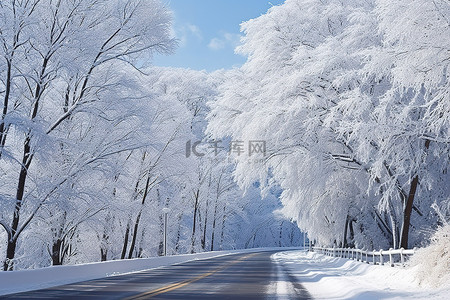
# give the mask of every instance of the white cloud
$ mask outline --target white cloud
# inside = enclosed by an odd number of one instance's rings
[[[227,32],[223,32],[221,37],[216,37],[210,40],[208,47],[212,50],[220,50],[228,46],[232,47],[233,48],[237,47],[240,43],[241,34],[235,34]]]
[[[203,37],[201,29],[196,25],[188,23],[187,23],[180,26],[176,26],[176,27],[172,32],[173,36],[175,36],[179,41],[179,46],[181,47],[185,46],[192,36],[193,37],[199,41],[203,40]]]
[[[224,48],[225,46],[225,41],[218,38],[213,38],[208,45],[209,48],[213,50],[219,50]]]
[[[202,33],[199,27],[195,25],[191,24],[187,24],[186,26],[189,31],[196,37],[198,38],[196,39],[202,40],[203,38]]]

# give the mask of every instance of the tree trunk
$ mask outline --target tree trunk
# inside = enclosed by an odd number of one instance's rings
[[[347,246],[353,247],[355,246],[354,239],[354,233],[353,222],[356,220],[352,219],[349,219],[349,225],[348,223],[350,234],[349,239],[350,241]]]
[[[107,261],[107,249],[103,248],[100,249],[101,255],[101,262],[106,261]]]
[[[190,253],[194,253],[195,242],[196,224],[197,219],[197,215],[199,200],[199,194],[200,190],[198,189],[194,194],[194,201],[195,199],[194,206],[193,223],[191,239],[191,246]]]
[[[143,196],[141,203],[141,208],[136,218],[133,234],[128,256],[128,259],[131,259],[136,243],[138,231],[140,220],[142,213],[143,208],[144,210],[145,201],[147,197],[149,189],[150,183],[150,175],[147,175],[147,178]]]
[[[2,150],[5,144],[6,140],[6,134],[7,128],[6,128],[4,120],[8,111],[9,99],[11,87],[11,68],[12,68],[10,59],[7,62],[7,76],[5,84],[6,86],[4,100],[2,114],[0,126],[0,158],[2,154]]]
[[[109,237],[107,233],[106,229],[104,226],[104,231],[101,240],[100,247],[101,261],[106,261],[107,259],[109,241]],[[108,214],[107,218],[106,216],[107,221],[111,221]]]
[[[218,199],[216,198],[215,206],[214,209],[213,222],[212,227],[211,242],[211,246],[210,251],[214,251],[214,245],[215,237],[216,225],[217,213],[218,203]]]
[[[413,179],[411,183],[410,190],[408,196],[407,201],[404,208],[403,222],[402,226],[400,247],[405,248],[403,249],[408,249],[409,230],[410,226],[411,215],[415,196],[419,180],[419,178],[417,174]],[[428,150],[430,144],[430,140],[426,140],[425,143],[425,149]]]
[[[226,204],[224,204],[223,214],[222,221],[221,239],[220,242],[220,250],[223,250],[224,234],[225,225],[226,217]]]
[[[23,201],[23,196],[25,191],[25,187],[28,170],[31,163],[33,157],[30,152],[31,150],[30,143],[30,139],[28,135],[27,136],[24,145],[22,164],[20,173],[18,183],[16,195],[16,204],[14,210],[13,218],[11,228],[12,236],[10,240],[8,240],[6,258],[4,266],[4,270],[13,270],[13,258],[14,260],[17,245],[17,241],[18,237],[17,232],[19,228],[20,213]]]
[[[158,252],[158,256],[163,256],[164,254],[164,219],[162,215],[161,215],[158,217],[159,221],[159,235]]]
[[[176,239],[175,246],[175,254],[178,254],[179,252],[180,243],[181,233],[181,224],[182,216],[181,212],[178,216],[178,226]]]
[[[100,247],[101,261],[107,261],[108,251],[109,237],[106,231],[106,229],[104,229],[104,232],[102,236],[102,239]],[[107,220],[111,218],[107,217]]]
[[[131,259],[133,255],[134,250],[136,243],[138,233],[138,229],[142,211],[140,211],[137,216],[134,227],[133,233],[132,235],[132,239],[128,255],[128,259]]]
[[[163,256],[164,254],[164,218],[162,214],[159,214],[158,221],[159,219],[159,235],[158,252],[158,256]],[[163,207],[160,195],[159,189],[157,189],[157,197],[158,207],[161,212],[162,205]]]
[[[282,247],[282,242],[281,244],[282,239],[283,225],[284,221],[282,221],[280,225],[279,238],[279,247]]]
[[[347,235],[349,220],[349,216],[347,215],[344,228],[344,233],[343,237],[342,246],[343,248],[347,248],[348,246],[347,239]]]
[[[401,239],[401,244],[400,246],[405,249],[408,249],[409,230],[411,213],[412,213],[412,205],[414,200],[417,187],[418,183],[418,175],[416,175],[413,179],[411,183],[410,189],[405,207],[404,212],[402,228]]]
[[[206,206],[205,217],[204,224],[203,233],[201,241],[201,244],[202,250],[205,250],[206,246],[206,234],[207,230],[208,212],[209,200],[207,197]]]
[[[53,266],[58,265],[62,265],[62,255],[61,257],[62,252],[62,248],[63,242],[61,239],[58,239],[53,243],[52,248],[52,252],[51,256],[52,260],[52,264]]]
[[[17,240],[15,239],[13,240],[9,240],[7,245],[6,258],[5,263],[4,261],[4,266],[3,270],[6,271],[12,271],[14,266],[13,265],[12,259],[14,259],[16,249],[17,245]]]
[[[125,234],[124,240],[123,247],[121,255],[121,259],[125,259],[127,250],[129,236],[130,226],[129,222],[128,221],[126,229]]]

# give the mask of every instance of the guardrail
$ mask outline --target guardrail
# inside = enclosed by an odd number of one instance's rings
[[[328,256],[346,258],[368,263],[383,265],[385,264],[385,257],[389,256],[389,263],[391,267],[394,267],[397,262],[404,267],[405,259],[414,254],[417,248],[411,249],[394,249],[374,251],[368,251],[359,249],[351,248],[334,248],[312,247],[312,250],[316,252],[321,253]]]

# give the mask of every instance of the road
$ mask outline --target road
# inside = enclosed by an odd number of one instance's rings
[[[216,300],[223,299],[312,299],[307,291],[298,283],[279,265],[273,262],[270,257],[274,252],[263,252],[228,255],[209,259],[193,261],[157,269],[93,280],[29,292],[7,295],[0,298],[5,299],[126,299],[212,299]]]

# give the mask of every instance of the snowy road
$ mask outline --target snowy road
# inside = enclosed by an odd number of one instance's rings
[[[92,298],[103,299],[145,299],[149,298],[160,299],[310,299],[308,292],[286,272],[283,267],[275,263],[271,258],[273,251],[252,253],[236,254],[202,260],[198,260],[162,268],[129,274],[88,281],[35,291],[4,296],[5,299],[55,298],[74,299]]]

